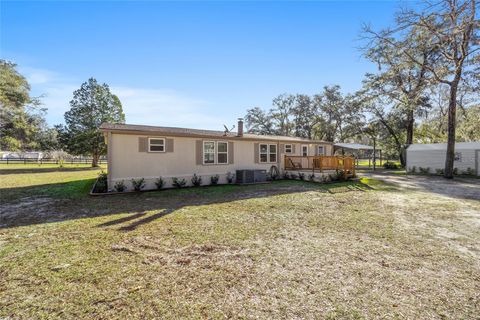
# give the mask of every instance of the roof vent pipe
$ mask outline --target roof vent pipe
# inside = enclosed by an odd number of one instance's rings
[[[243,137],[243,118],[238,118],[237,135],[239,137]]]

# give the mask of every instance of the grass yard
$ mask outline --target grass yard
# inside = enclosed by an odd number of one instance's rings
[[[480,312],[480,201],[401,188],[372,179],[337,184],[321,185],[297,181],[279,181],[271,184],[250,186],[222,186],[132,194],[92,197],[87,194],[99,170],[86,168],[4,168],[0,167],[0,318],[28,319],[37,318],[139,319],[150,318],[218,318],[427,319],[477,319]]]
[[[383,169],[383,164],[388,161],[396,164],[400,167],[400,165],[401,165],[399,161],[384,160],[383,159],[381,163],[379,159],[375,159],[377,160],[375,162],[377,167],[382,167]],[[358,166],[364,167],[368,167],[369,165],[369,160],[367,159],[360,159],[358,162]],[[370,161],[370,166],[374,167],[373,166],[373,160]]]

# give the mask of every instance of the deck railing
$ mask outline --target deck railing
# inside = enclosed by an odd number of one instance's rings
[[[284,166],[285,170],[303,170],[305,171],[310,170],[314,172],[317,171],[321,172],[324,170],[343,170],[355,174],[355,161],[354,157],[326,156],[289,156],[285,155],[284,160]]]

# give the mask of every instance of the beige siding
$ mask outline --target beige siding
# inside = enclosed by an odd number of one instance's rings
[[[281,169],[278,163],[272,164],[254,163],[254,141],[228,141],[233,142],[234,164],[212,165],[207,165],[197,164],[196,147],[198,138],[176,137],[167,137],[167,139],[173,139],[173,152],[162,152],[152,153],[139,151],[139,141],[145,141],[139,138],[148,136],[141,136],[113,133],[109,147],[111,151],[111,161],[112,167],[109,173],[113,185],[116,181],[124,180],[127,186],[130,186],[130,179],[142,177],[146,179],[147,184],[146,189],[153,189],[155,179],[161,176],[166,180],[166,187],[171,187],[171,177],[185,178],[190,186],[190,177],[195,173],[204,177],[204,183],[208,185],[210,176],[217,174],[220,175],[220,183],[226,182],[225,174],[229,171],[233,173],[238,169],[262,169],[269,170],[272,165],[276,165]],[[230,142],[229,147],[233,145]],[[299,147],[296,148],[298,153]]]

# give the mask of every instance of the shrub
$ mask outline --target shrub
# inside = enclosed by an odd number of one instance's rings
[[[295,180],[299,177],[294,173],[291,173],[290,175],[290,179]]]
[[[121,181],[117,181],[114,186],[115,191],[119,192],[123,192],[127,189],[126,188],[125,184],[123,180],[119,180]]]
[[[469,167],[464,171],[463,170],[462,174],[467,175],[473,175],[471,176],[475,175],[475,170]]]
[[[424,167],[419,167],[419,172],[423,174],[429,174],[430,172],[430,167],[422,168]]]
[[[315,173],[314,175],[313,173],[309,175],[308,178],[310,182],[315,182]]]
[[[335,181],[341,181],[346,180],[346,174],[344,170],[337,170],[335,174]]]
[[[439,175],[444,175],[444,169],[437,168],[439,169],[435,169],[436,174]]]
[[[174,177],[172,179],[172,185],[177,188],[181,188],[185,187],[187,182],[186,181],[186,180],[182,178],[183,179],[181,179]]]
[[[390,161],[388,161],[384,163],[383,166],[386,169],[399,169],[399,167],[397,163]]]
[[[217,185],[219,180],[219,175],[214,175],[210,177],[210,184],[213,185]]]
[[[108,192],[107,179],[107,174],[102,171],[98,176],[98,178],[95,186],[93,192],[98,193],[104,193]]]
[[[290,179],[290,175],[286,170],[283,174],[283,179],[289,180]]]
[[[231,184],[232,184],[235,179],[235,174],[230,173],[232,172],[227,172],[226,177],[228,183]]]
[[[304,181],[305,179],[305,173],[299,172],[298,176],[300,180]]]
[[[133,187],[136,192],[140,191],[144,188],[145,184],[145,179],[143,178],[140,178],[136,179],[132,179],[131,182]]]
[[[155,184],[158,190],[162,189],[165,184],[165,182],[163,178],[161,177],[160,177],[156,179]]]
[[[416,166],[412,166],[409,171],[409,173],[415,174],[416,172]]]
[[[202,182],[202,178],[201,177],[196,175],[195,173],[191,179],[192,185],[196,187],[201,186]]]
[[[454,167],[453,172],[454,175],[458,175],[459,174],[458,169],[459,168],[455,168]]]

